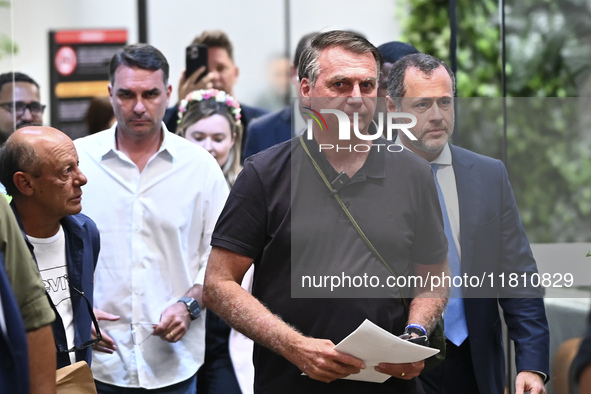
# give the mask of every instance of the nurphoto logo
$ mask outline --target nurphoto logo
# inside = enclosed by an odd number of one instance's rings
[[[311,112],[303,112],[311,117],[307,121],[306,138],[311,141],[312,137],[313,122],[315,121],[322,131],[328,131],[328,126],[326,121],[322,114],[332,114],[337,117],[339,130],[339,140],[351,140],[351,122],[349,116],[345,112],[335,109],[322,109],[318,112],[309,107],[302,108]],[[393,141],[393,130],[399,130],[405,134],[410,140],[416,141],[418,139],[408,130],[417,124],[417,120],[416,116],[410,113],[400,112],[388,112],[386,115],[386,131],[385,138],[389,141]],[[384,117],[382,113],[379,113],[377,128],[377,132],[373,134],[364,134],[360,132],[358,123],[359,113],[353,112],[353,133],[358,140],[371,141],[378,139],[383,135],[384,125]],[[351,150],[351,147],[344,148],[330,144],[319,144],[320,151],[326,149]],[[358,144],[352,148],[357,152],[365,152],[369,150],[372,145]],[[410,119],[410,123],[398,123],[400,118],[406,118]],[[398,151],[402,150],[402,146],[394,144],[389,146],[400,146]],[[379,149],[382,144],[376,147]],[[394,152],[389,147],[389,151]],[[395,123],[394,119],[398,119]]]

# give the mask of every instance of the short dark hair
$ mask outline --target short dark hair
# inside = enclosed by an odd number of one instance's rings
[[[125,46],[112,57],[109,68],[109,78],[111,85],[114,85],[114,75],[119,66],[124,65],[128,67],[136,67],[142,69],[154,71],[161,70],[163,71],[163,76],[164,84],[167,85],[169,76],[169,65],[164,55],[156,48],[148,44],[139,43]]]
[[[293,60],[293,65],[296,70],[298,69],[300,58],[304,50],[309,47],[313,38],[317,35],[318,35],[318,32],[313,32],[305,35],[300,38],[296,47]]]
[[[316,35],[313,39],[309,47],[304,50],[301,56],[298,68],[299,79],[308,78],[312,86],[314,86],[320,73],[319,58],[322,50],[332,47],[340,47],[357,54],[372,53],[376,61],[378,79],[383,61],[382,57],[378,49],[360,34],[354,32],[339,30],[333,30]]]
[[[434,71],[440,67],[444,67],[451,79],[452,83],[453,94],[455,97],[455,78],[453,72],[445,62],[433,56],[426,54],[418,53],[405,56],[395,63],[389,73],[387,82],[388,88],[388,94],[395,102],[397,109],[401,109],[401,102],[406,92],[404,84],[404,80],[407,69],[411,68],[415,68],[422,72],[425,76],[430,77]]]
[[[15,184],[13,179],[16,172],[20,171],[29,173],[36,177],[41,176],[42,161],[36,153],[32,146],[23,142],[16,142],[9,138],[0,151],[0,182],[5,186],[7,194],[13,196],[19,195],[19,191]]]
[[[377,47],[381,54],[385,62],[390,63],[394,63],[399,60],[403,57],[410,54],[420,53],[412,44],[396,41],[385,43]]]
[[[5,84],[9,83],[24,82],[34,84],[39,90],[39,86],[37,82],[27,75],[23,73],[17,72],[9,72],[0,74],[0,91]]]
[[[233,54],[233,46],[229,38],[226,33],[220,30],[207,30],[202,32],[202,34],[194,39],[192,44],[203,44],[210,47],[222,48],[226,50],[231,60],[234,61]]]

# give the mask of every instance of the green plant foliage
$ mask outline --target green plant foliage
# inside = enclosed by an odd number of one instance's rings
[[[576,96],[590,96],[591,22],[590,4],[585,0],[514,0],[506,2],[506,38],[507,133],[506,138],[507,166],[524,225],[531,242],[552,242],[591,241],[589,226],[591,222],[591,137],[588,131],[591,126],[590,99]],[[499,158],[503,157],[503,104],[501,84],[501,50],[498,3],[490,0],[473,1],[457,0],[457,85],[458,97],[455,143],[480,153]],[[403,40],[410,42],[421,51],[441,58],[449,64],[449,1],[410,0],[405,6],[409,15],[403,25]]]
[[[463,97],[500,96],[501,92],[501,84],[499,35],[497,6],[495,1],[486,0],[475,2],[468,0],[457,0],[456,14],[458,23],[457,30],[457,53],[458,71],[456,76],[458,94]],[[450,42],[449,1],[435,0],[431,1],[421,0],[411,0],[409,6],[409,17],[404,21],[402,39],[411,43],[421,52],[428,53],[442,59],[450,64],[449,52]]]
[[[14,54],[18,53],[18,46],[8,37],[4,35],[0,35],[0,58]]]
[[[16,54],[18,51],[18,46],[6,35],[2,34],[0,37],[0,60],[6,56],[10,56]],[[5,7],[10,7],[10,2],[6,1],[0,0],[0,8]]]

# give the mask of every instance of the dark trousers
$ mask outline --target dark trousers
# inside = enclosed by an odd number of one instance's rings
[[[198,372],[197,387],[198,394],[241,394],[241,390],[236,377],[229,352],[229,343],[230,327],[217,315],[208,309],[206,320],[206,331],[205,360]]]
[[[469,337],[459,347],[450,342],[446,338],[446,360],[429,372],[423,373],[419,376],[426,394],[478,394],[479,392],[473,367],[470,349]]]

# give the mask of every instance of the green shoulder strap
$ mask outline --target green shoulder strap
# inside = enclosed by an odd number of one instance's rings
[[[304,140],[303,135],[300,135],[299,139],[302,146],[307,155],[310,159],[313,165],[329,190],[339,204],[351,223],[354,227],[362,239],[373,253],[388,270],[394,278],[397,276],[391,267],[386,262],[367,237],[354,218],[338,194],[333,192],[333,188],[320,167],[311,154]],[[402,297],[405,307],[408,308],[406,298]]]

